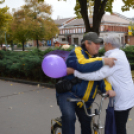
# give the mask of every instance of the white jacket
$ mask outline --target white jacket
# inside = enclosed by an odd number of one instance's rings
[[[130,66],[125,54],[122,50],[116,49],[112,49],[114,50],[110,50],[105,53],[105,57],[110,57],[118,59],[115,61],[115,65],[111,68],[108,66],[104,66],[99,70],[95,72],[89,73],[81,73],[75,70],[75,71],[74,75],[79,78],[89,81],[95,80],[96,81],[101,80],[105,78],[107,79],[109,83],[111,83],[112,86],[116,93],[114,104],[114,109],[118,111],[125,110],[126,110],[133,107],[134,105],[134,84],[132,78]]]

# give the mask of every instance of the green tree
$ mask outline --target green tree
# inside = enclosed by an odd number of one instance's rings
[[[24,20],[18,21],[20,20],[14,19],[11,25],[12,37],[13,39],[17,40],[22,43],[22,50],[24,51],[25,50],[24,45],[27,40],[28,40],[27,33],[29,29],[29,28],[26,21]],[[10,31],[9,32],[10,34]]]
[[[2,47],[2,44],[5,42],[6,45],[6,35],[8,22],[12,19],[12,15],[8,12],[9,8],[7,7],[2,7],[4,8],[0,8],[0,43]],[[0,0],[0,4],[4,3],[6,1],[4,0]]]
[[[2,45],[5,41],[5,28],[3,26],[0,30],[0,44],[2,48]]]
[[[10,24],[9,29],[8,27],[8,32],[10,36],[10,40],[9,38],[10,42],[13,38],[16,42],[17,39],[17,41],[22,43],[22,48],[23,52],[25,50],[24,45],[27,40],[28,40],[27,33],[29,29],[28,25],[27,25],[28,23],[25,18],[25,15],[23,10],[21,9],[16,11],[15,11],[13,15],[13,20]]]
[[[26,4],[19,9],[19,10],[14,12],[13,17],[13,22],[12,20],[11,28],[9,28],[11,32],[8,33],[11,33],[12,31],[12,39],[13,39],[17,40],[23,44],[23,51],[24,49],[24,43],[28,40],[32,39],[37,40],[37,49],[38,47],[38,40],[45,39],[51,39],[51,38],[56,36],[56,35],[59,31],[56,25],[53,20],[52,20],[50,16],[52,11],[51,6],[41,2],[38,3],[38,0],[25,0]]]
[[[2,7],[4,8],[0,8],[0,28],[5,26],[7,22],[11,19],[13,18],[11,16],[8,12],[9,8],[7,7]],[[1,5],[1,0],[0,3]],[[4,2],[4,1],[3,0],[3,2]]]
[[[99,35],[99,30],[101,22],[101,20],[103,16],[106,13],[104,12],[108,12],[112,13],[113,4],[114,0],[76,0],[76,5],[74,9],[75,10],[75,14],[76,14],[78,18],[83,18],[84,23],[86,30],[86,32],[92,31],[98,33]],[[134,0],[123,0],[121,1],[125,4],[121,7],[122,12],[127,11],[131,8],[133,8],[134,10]],[[91,22],[89,20],[89,13],[88,15],[89,6],[92,7],[93,7],[93,23],[91,27]],[[63,0],[65,1],[67,0]]]
[[[9,22],[8,22],[6,35],[7,43],[10,44],[11,44],[12,50],[12,52],[14,48],[12,47],[14,47],[13,44],[14,39],[15,39],[13,35],[12,27],[11,27],[13,22],[11,21]]]
[[[51,39],[51,38],[56,36],[56,35],[59,31],[56,25],[53,20],[52,20],[50,16],[51,16],[52,11],[51,6],[41,1],[35,0],[25,0],[26,4],[23,8],[25,12],[25,13],[27,16],[27,21],[29,21],[28,25],[29,25],[31,29],[30,30],[28,33],[28,36],[32,39],[36,40],[37,42],[37,48],[39,47],[38,40],[47,39]]]
[[[4,3],[6,1],[4,0],[0,0],[0,4]]]

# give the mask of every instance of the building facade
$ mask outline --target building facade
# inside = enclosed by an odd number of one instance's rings
[[[75,44],[80,45],[81,43],[81,41],[86,30],[84,24],[83,19],[72,18],[69,18],[65,19],[55,20],[55,23],[58,25],[60,33],[59,34],[56,40],[60,42],[62,44]],[[110,34],[113,34],[119,36],[121,45],[122,44],[125,44],[126,40],[126,38],[128,31],[128,27],[130,23],[131,20],[130,20],[119,14],[115,13],[110,15],[105,14],[102,19],[101,21],[100,30],[100,37],[104,38]],[[92,18],[89,18],[90,23],[92,26]]]

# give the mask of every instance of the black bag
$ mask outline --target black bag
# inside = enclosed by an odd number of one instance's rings
[[[57,93],[63,93],[71,90],[72,86],[72,84],[69,80],[63,79],[65,80],[61,80],[57,82],[55,86],[56,86],[56,89]]]
[[[83,81],[79,79],[75,77],[75,78],[71,80],[63,79],[59,80],[56,84],[55,87],[56,85],[56,89],[57,93],[62,93],[70,91],[72,88],[72,86],[78,83],[81,83]]]

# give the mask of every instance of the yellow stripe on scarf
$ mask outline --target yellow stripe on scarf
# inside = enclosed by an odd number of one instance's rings
[[[85,58],[81,51],[83,49],[80,47],[76,47],[75,49],[75,53],[78,60],[78,63],[81,64],[91,63],[97,61],[102,61],[102,58],[99,57],[87,59]],[[89,57],[91,57],[90,54]]]

